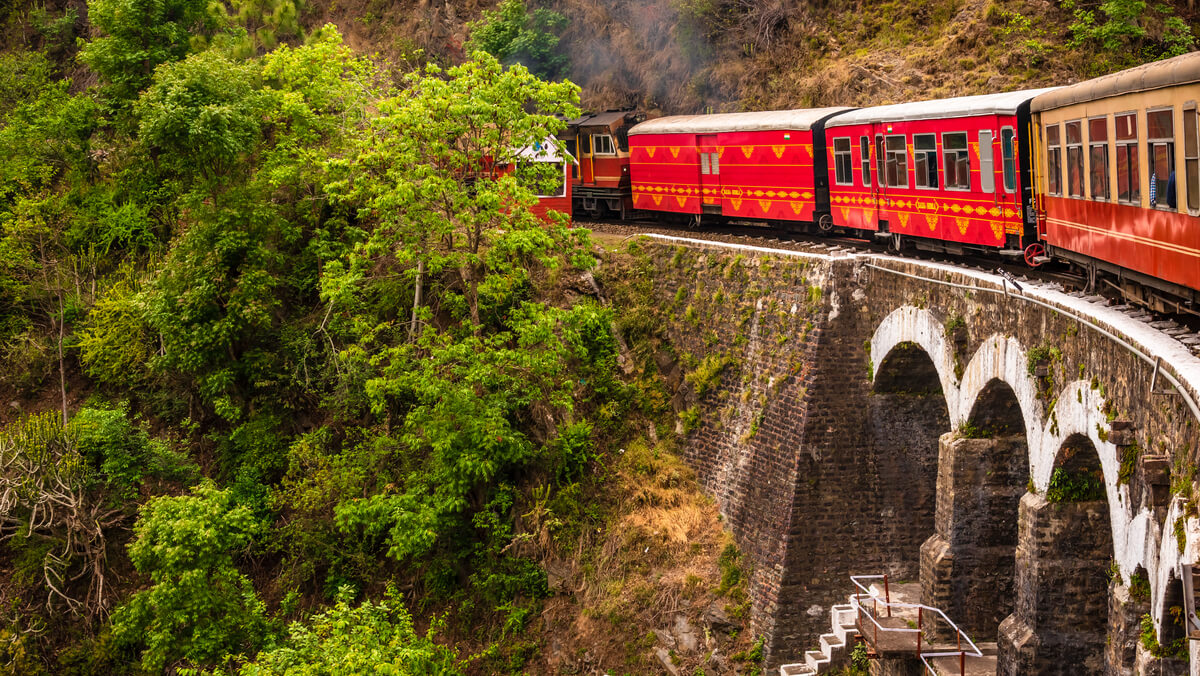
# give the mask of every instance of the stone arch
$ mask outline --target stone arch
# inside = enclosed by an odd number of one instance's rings
[[[889,313],[877,327],[870,341],[870,353],[872,380],[877,378],[886,359],[900,344],[911,344],[921,348],[935,368],[947,406],[947,410],[952,428],[957,428],[961,421],[957,409],[959,387],[955,377],[954,350],[946,338],[943,325],[927,310],[905,305]]]
[[[1024,432],[1032,447],[1041,436],[1043,407],[1037,395],[1037,384],[1028,372],[1028,363],[1025,352],[1015,338],[993,335],[981,344],[964,370],[960,388],[960,422],[968,419],[978,400],[988,387],[998,381],[1008,386],[1019,405],[1025,428]]]
[[[1109,439],[1109,422],[1105,413],[1105,401],[1099,391],[1083,380],[1077,380],[1065,386],[1058,396],[1039,443],[1030,445],[1030,459],[1031,477],[1035,488],[1040,492],[1046,491],[1062,450],[1068,447],[1068,440],[1086,439],[1094,449],[1104,478],[1114,550],[1113,557],[1118,563],[1125,583],[1129,584],[1129,575],[1139,564],[1153,571],[1153,566],[1145,560],[1147,529],[1149,525],[1149,514],[1135,516],[1132,511],[1129,488],[1120,481],[1120,451]]]
[[[871,352],[872,366],[872,385],[868,399],[869,433],[875,474],[883,479],[873,493],[872,500],[879,500],[877,512],[881,515],[881,540],[889,543],[885,565],[888,573],[902,579],[916,579],[919,573],[921,545],[933,531],[937,500],[939,437],[952,429],[951,414],[955,407],[957,390],[951,381],[948,392],[946,376],[954,376],[945,366],[944,340],[939,324],[927,312],[901,308],[877,330]]]
[[[965,417],[965,422],[978,432],[987,436],[1008,436],[1019,435],[1026,438],[1027,429],[1020,403],[1011,387],[1002,379],[993,379],[984,386]]]

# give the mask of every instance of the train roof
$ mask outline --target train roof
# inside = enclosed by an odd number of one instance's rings
[[[1048,88],[971,96],[887,105],[859,109],[837,115],[826,124],[827,128],[861,124],[966,117],[985,115],[1014,115],[1021,104],[1041,94],[1051,91],[1055,88]]]
[[[568,126],[610,126],[615,123],[624,121],[627,116],[637,113],[633,110],[609,110],[599,113],[586,113],[579,117],[567,121]]]
[[[1200,52],[1192,52],[1177,57],[1150,63],[1069,86],[1036,97],[1031,104],[1031,110],[1038,112],[1130,93],[1134,93],[1200,81]]]
[[[806,131],[821,120],[833,114],[852,109],[844,107],[773,111],[733,113],[664,117],[645,121],[630,129],[629,135],[682,133],[687,134],[707,134],[729,132],[784,130]]]

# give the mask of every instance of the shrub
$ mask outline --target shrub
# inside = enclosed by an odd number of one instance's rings
[[[188,496],[154,498],[143,506],[128,555],[138,570],[150,576],[153,586],[134,595],[112,615],[113,637],[120,644],[140,649],[142,668],[160,673],[167,664],[182,660],[199,664],[213,664],[225,655],[255,651],[266,630],[264,608],[249,579],[236,570],[233,553],[248,546],[262,528],[249,509],[234,504],[230,490],[219,490],[209,482],[204,482]]]
[[[439,675],[460,674],[454,649],[436,645],[429,634],[423,636],[416,634],[411,616],[395,592],[390,589],[386,598],[377,604],[367,601],[356,607],[349,604],[353,592],[347,587],[343,587],[333,608],[312,617],[308,623],[293,622],[283,645],[261,652],[255,662],[242,667],[241,676],[315,676],[333,673],[373,673]]]

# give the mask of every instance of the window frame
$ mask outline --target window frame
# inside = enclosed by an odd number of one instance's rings
[[[874,168],[876,184],[881,188],[888,187],[886,180],[886,169],[885,165],[886,151],[886,147],[885,136],[881,133],[876,133],[874,141],[875,145]]]
[[[848,136],[844,137],[837,137],[832,139],[832,150],[834,162],[834,184],[841,186],[851,186],[854,184],[853,179],[853,150],[852,137]],[[845,150],[838,150],[838,141],[845,141]],[[843,179],[841,170],[843,169],[842,165],[843,159],[845,162],[845,178]]]
[[[872,186],[871,175],[871,158],[870,156],[871,142],[869,135],[859,135],[860,164],[862,171],[862,180],[864,188]]]
[[[1005,193],[1016,194],[1019,182],[1018,150],[1015,127],[1009,125],[1001,126],[1000,133],[1001,157],[1003,177],[1002,181]],[[1005,152],[1006,148],[1005,137],[1006,131],[1008,135],[1008,143],[1007,148],[1011,150],[1011,158],[1005,159]],[[1011,174],[1011,188],[1009,184],[1010,174],[1009,170],[1010,160],[1012,169]]]
[[[1046,150],[1047,195],[1063,197],[1063,182],[1062,131],[1060,122],[1043,125]],[[1049,130],[1053,128],[1058,138],[1051,144]]]
[[[892,184],[891,181],[887,182],[887,187],[892,188],[901,188],[905,189],[909,188],[907,155],[908,151],[907,140],[907,135],[902,133],[900,134],[890,134],[885,136],[885,151],[887,155],[886,162],[891,163],[893,157],[897,157],[896,164],[897,169],[896,174],[899,179],[903,178],[903,183]],[[897,150],[887,147],[892,139],[900,139],[901,143],[901,148]]]
[[[1185,181],[1185,201],[1187,212],[1194,215],[1200,212],[1200,109],[1195,101],[1187,101],[1183,106],[1184,141],[1183,145],[1184,153]],[[1188,134],[1189,128],[1192,133],[1191,144],[1192,148],[1189,152]],[[1194,185],[1196,189],[1195,195],[1192,191]]]
[[[979,129],[977,133],[977,141],[981,192],[985,194],[996,194],[995,170],[995,151],[994,144],[997,138],[995,131],[991,129]],[[985,146],[984,138],[985,134],[989,138]],[[985,171],[985,166],[990,167],[990,171]]]
[[[1064,195],[1072,199],[1086,199],[1085,180],[1085,172],[1083,118],[1063,121],[1063,144],[1066,150],[1065,154],[1066,164],[1066,188]],[[1072,144],[1068,131],[1071,125],[1078,125],[1077,141]],[[1072,191],[1072,185],[1073,167],[1077,172],[1079,189],[1078,194]],[[1072,161],[1072,150],[1076,151],[1076,163]]]
[[[591,146],[593,150],[593,156],[617,156],[617,147],[616,142],[612,135],[608,133],[602,133],[600,134],[591,134]],[[596,141],[598,139],[606,140],[608,147],[612,149],[608,151],[600,151]]]
[[[558,175],[561,181],[560,186],[560,191],[555,194],[537,194],[536,197],[541,198],[562,198],[566,196],[567,189],[566,184],[568,179],[566,166],[567,162],[563,161],[555,162],[559,169]]]
[[[965,192],[971,192],[973,188],[971,180],[972,167],[971,166],[969,132],[964,131],[941,132],[941,139],[943,170],[943,189],[948,191]],[[957,183],[952,187],[946,178],[951,173],[946,168],[946,163],[951,156],[954,152],[956,168],[953,174],[957,177],[959,173],[957,167],[958,162],[961,158],[960,152],[965,154],[967,162],[966,179],[966,187],[960,187]],[[962,149],[951,149],[946,141],[947,136],[962,135],[964,145]]]
[[[1114,137],[1113,141],[1117,165],[1117,170],[1115,178],[1117,190],[1116,203],[1141,206],[1140,180],[1141,176],[1140,147],[1141,142],[1137,110],[1114,113]],[[1123,149],[1127,157],[1132,157],[1137,170],[1130,185],[1131,198],[1126,199],[1121,197],[1122,192],[1120,180],[1121,158]],[[1133,129],[1134,139],[1118,139],[1118,120],[1131,116],[1134,122]]]
[[[1147,159],[1149,174],[1149,180],[1154,181],[1156,176],[1155,165],[1155,147],[1159,145],[1167,146],[1169,172],[1174,172],[1177,165],[1174,105],[1149,108],[1145,109],[1146,123]],[[1151,114],[1167,112],[1171,125],[1171,135],[1167,137],[1151,137],[1151,131],[1150,118]],[[1159,191],[1154,190],[1156,200],[1149,206],[1156,210],[1172,212],[1180,211],[1178,201],[1178,175],[1175,184],[1175,194],[1176,206],[1170,206]],[[1168,178],[1163,181],[1168,187],[1170,184],[1169,173]]]
[[[913,133],[913,156],[914,188],[921,190],[941,190],[940,169],[940,156],[937,132]],[[921,185],[918,166],[923,158],[927,167],[929,167],[929,154],[932,154],[933,163],[932,167],[933,171],[932,177],[934,185]],[[927,148],[923,149],[918,147],[918,140],[922,138],[930,138],[934,141],[932,150]],[[929,176],[927,168],[927,180]]]
[[[1105,115],[1086,118],[1087,141],[1086,172],[1088,177],[1087,186],[1087,193],[1090,200],[1102,202],[1111,202],[1112,188],[1112,178],[1110,170],[1111,161],[1109,123],[1109,115]],[[1104,187],[1105,191],[1103,196],[1097,196],[1095,190],[1095,171],[1094,152],[1099,148],[1103,148]],[[1103,141],[1097,141],[1093,138],[1092,129],[1092,122],[1104,121],[1105,135]]]

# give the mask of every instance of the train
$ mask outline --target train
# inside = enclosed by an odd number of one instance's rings
[[[702,228],[732,221],[759,222],[785,230],[880,240],[897,250],[916,249],[954,255],[981,255],[1019,261],[1033,268],[1055,261],[1084,275],[1089,289],[1110,288],[1129,301],[1160,312],[1200,315],[1200,52],[1193,52],[1072,85],[859,108],[841,107],[647,118],[634,110],[614,110],[570,120],[561,138],[571,159],[564,168],[571,182],[565,204],[575,218],[658,216]]]

